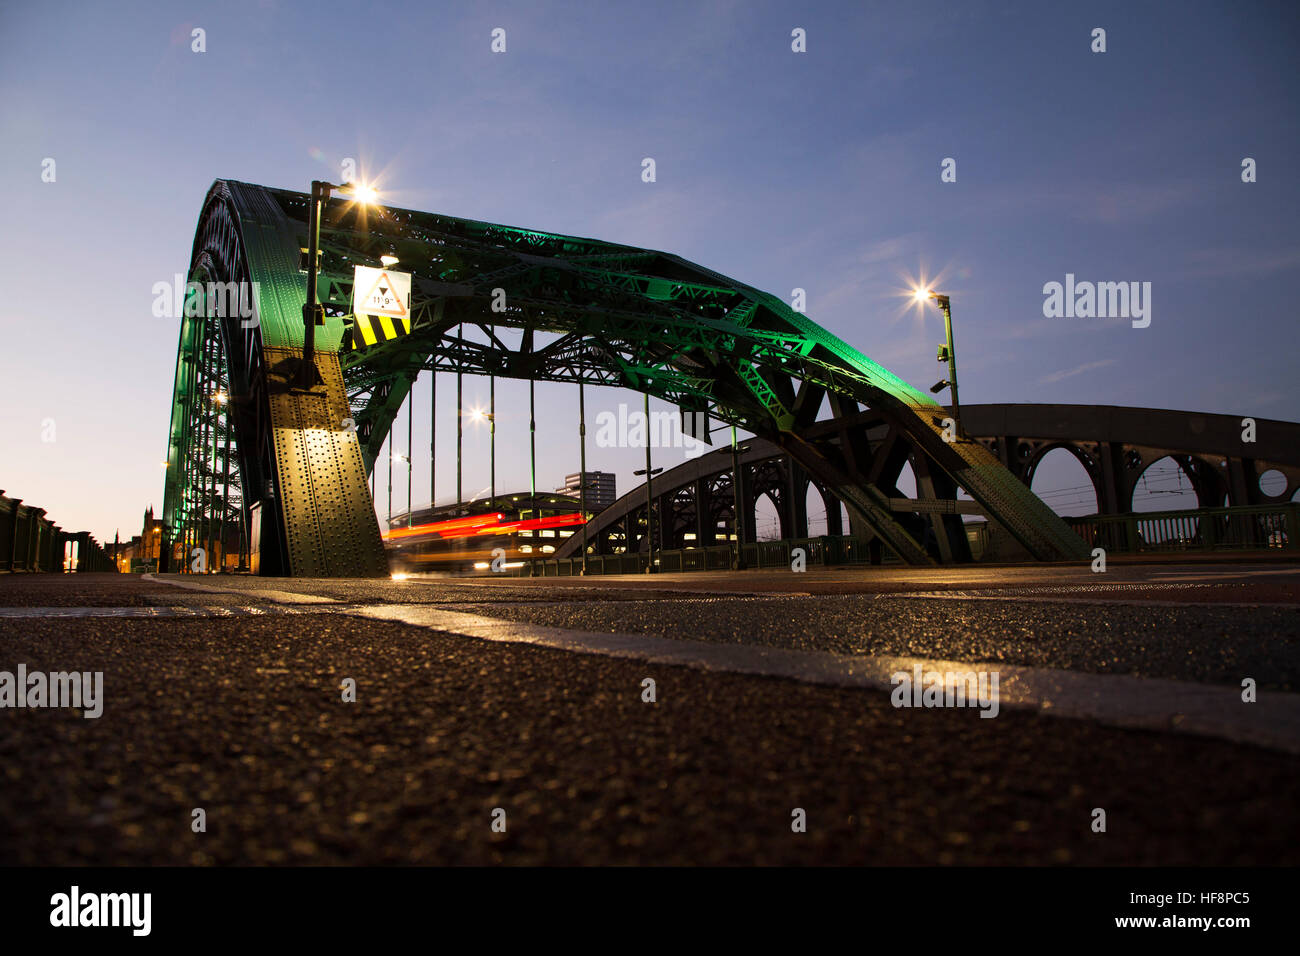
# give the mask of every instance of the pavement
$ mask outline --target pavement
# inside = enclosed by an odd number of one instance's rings
[[[1102,576],[1077,567],[921,569],[867,568],[547,579],[489,577],[362,581],[201,576],[56,575],[0,576],[0,670],[103,672],[103,716],[91,720],[70,709],[0,709],[0,864],[980,864],[1294,865],[1299,860],[1300,564],[1198,561],[1194,564],[1115,564]],[[894,707],[892,675],[914,670],[1000,675],[996,717],[985,707]],[[1245,678],[1258,686],[1257,702],[1242,702]],[[344,680],[355,680],[356,702],[343,701]],[[194,810],[204,810],[206,831],[193,832]],[[1106,831],[1094,831],[1095,810],[1105,810]]]

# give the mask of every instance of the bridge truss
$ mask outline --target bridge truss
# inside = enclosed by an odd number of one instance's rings
[[[919,496],[948,501],[962,488],[1033,557],[1042,560],[1084,560],[1084,543],[982,445],[945,431],[946,409],[779,299],[668,253],[410,210],[372,209],[338,199],[327,203],[322,214],[319,296],[326,318],[316,337],[316,364],[325,385],[314,394],[295,394],[288,370],[301,353],[308,196],[294,192],[219,180],[209,192],[196,235],[189,276],[255,284],[257,322],[223,316],[207,322],[217,340],[219,374],[227,381],[246,520],[260,544],[264,572],[291,574],[383,574],[382,549],[365,478],[420,371],[434,371],[629,388],[754,433],[780,447],[818,486],[844,503],[856,533],[878,541],[908,563],[933,563],[915,525],[896,510],[897,478],[909,460],[917,474]],[[172,416],[164,519],[175,535],[190,535],[206,499],[193,489],[206,473],[194,452],[201,393],[213,383],[189,372],[196,333],[183,322]],[[362,336],[349,309],[354,265],[381,266],[380,256],[395,256],[413,277],[410,327],[390,337]],[[939,561],[970,560],[961,515],[932,508]],[[824,405],[837,420],[869,412],[874,427],[852,433],[814,426]]]

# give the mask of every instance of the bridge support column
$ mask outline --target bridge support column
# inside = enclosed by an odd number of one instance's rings
[[[1098,513],[1111,515],[1124,513],[1129,510],[1129,502],[1122,500],[1122,494],[1125,484],[1123,448],[1108,442],[1101,442],[1099,460],[1100,473],[1095,491],[1098,504]]]
[[[793,458],[787,457],[785,461],[788,479],[787,485],[789,502],[788,511],[790,518],[791,537],[801,539],[808,537],[807,497],[807,475]]]
[[[1241,506],[1259,504],[1261,498],[1254,459],[1232,457],[1228,459],[1227,480],[1231,504],[1237,506]]]
[[[741,512],[737,516],[737,526],[742,530],[740,540],[747,545],[753,543],[757,540],[755,513],[755,503],[751,495],[750,482],[746,466],[741,464],[736,475],[737,487],[737,498]]]
[[[695,522],[696,544],[700,548],[712,546],[715,542],[715,526],[711,519],[712,505],[710,490],[710,483],[706,477],[701,477],[694,482]]]
[[[270,419],[276,469],[274,495],[277,531],[283,533],[288,566],[278,572],[301,576],[382,576],[388,571],[357,435],[344,424],[350,415],[337,353],[317,350],[313,360],[323,384],[308,395],[293,388],[294,361],[301,358],[301,349],[264,347]],[[267,541],[262,542],[262,560],[266,560]]]

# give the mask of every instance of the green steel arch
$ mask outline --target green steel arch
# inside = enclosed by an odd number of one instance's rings
[[[257,320],[201,316],[182,320],[171,428],[164,520],[180,540],[207,496],[192,487],[214,477],[192,450],[205,447],[200,381],[229,384],[225,440],[235,446],[245,516],[260,502],[264,570],[292,574],[380,574],[385,568],[366,477],[412,384],[422,370],[618,386],[644,392],[770,439],[845,503],[852,521],[911,564],[933,563],[926,550],[891,510],[892,482],[888,460],[922,460],[929,497],[953,497],[961,487],[1038,560],[1084,560],[1089,554],[1083,542],[979,443],[944,440],[944,407],[776,298],[669,253],[404,209],[370,209],[336,198],[322,212],[319,298],[327,319],[316,338],[317,366],[326,385],[317,396],[291,392],[285,364],[301,355],[308,197],[302,193],[218,180],[208,194],[196,235],[189,277],[256,284]],[[353,265],[379,266],[382,255],[394,255],[413,277],[410,333],[364,346],[349,314]],[[825,401],[838,418],[866,408],[889,425],[891,441],[877,449],[811,428]],[[939,551],[945,561],[970,558],[958,514],[944,518]],[[207,427],[219,444],[224,433],[219,423]]]

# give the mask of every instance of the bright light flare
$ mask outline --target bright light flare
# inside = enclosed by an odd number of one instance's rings
[[[410,576],[405,573],[398,572],[391,575],[391,579],[394,581],[403,581],[407,580]]]
[[[929,288],[923,287],[918,287],[913,290],[913,298],[917,303],[921,303],[932,296],[933,292]]]
[[[377,205],[379,201],[379,195],[376,189],[370,185],[362,184],[352,184],[351,189],[354,200],[368,206],[373,205]]]

